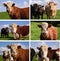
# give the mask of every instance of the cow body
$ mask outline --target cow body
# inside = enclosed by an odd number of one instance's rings
[[[15,44],[14,44],[10,46],[8,45],[7,47],[11,50],[11,54],[13,58],[14,61],[29,61],[29,50],[27,49],[20,48],[22,47]]]
[[[25,8],[19,8],[14,5],[16,4],[11,2],[7,2],[2,4],[5,6],[8,13],[12,20],[13,19],[29,19],[29,7]]]
[[[42,31],[41,32],[40,39],[43,40],[56,40],[58,36],[58,34],[57,30],[54,26],[47,24],[49,23],[43,22],[41,26]],[[40,27],[39,24],[38,26]]]
[[[2,28],[1,31],[1,37],[9,37],[9,30],[6,26],[6,28]]]
[[[10,25],[11,29],[12,27],[11,31],[14,35],[14,39],[20,39],[20,38],[28,35],[29,33],[29,26],[19,26],[15,24]],[[16,25],[16,26],[15,27],[15,25]]]
[[[39,18],[43,19],[44,7],[43,9],[44,6],[36,4],[32,4],[34,5],[31,5],[31,16],[35,16],[34,17],[39,19]]]
[[[56,3],[52,2],[51,2],[47,3],[47,5],[45,7],[45,11],[48,19],[49,18],[50,19],[51,18],[55,18],[56,17],[57,9],[56,11],[57,7],[56,9]]]

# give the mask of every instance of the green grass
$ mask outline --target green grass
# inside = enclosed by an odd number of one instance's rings
[[[10,19],[10,18],[7,12],[0,12],[0,19]]]
[[[37,25],[42,23],[41,22],[31,22],[31,40],[40,40],[41,28],[38,27]],[[58,31],[58,40],[60,40],[60,27],[56,27]]]
[[[13,40],[14,38],[12,34],[10,32],[8,39],[7,37],[1,38],[1,33],[0,36],[0,40]],[[29,40],[29,37],[22,37],[21,40]]]
[[[0,61],[4,61],[2,55],[0,55]]]
[[[55,19],[60,19],[60,10],[57,10],[57,13]],[[44,12],[43,19],[47,19],[47,17],[45,13]],[[34,18],[35,17],[31,18],[34,19]]]

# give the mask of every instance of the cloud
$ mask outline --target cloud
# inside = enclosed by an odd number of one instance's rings
[[[24,3],[24,7],[29,7],[29,5],[25,0]]]

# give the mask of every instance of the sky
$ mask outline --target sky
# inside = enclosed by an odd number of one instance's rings
[[[11,1],[14,2],[17,7],[21,7],[21,8],[25,7],[29,7],[29,0],[0,0],[0,12],[5,11],[6,11],[6,9],[3,5],[3,2]]]
[[[60,48],[59,43],[57,42],[31,42],[31,48],[34,48],[36,52],[37,50],[38,52],[37,47],[39,47],[44,44],[47,44],[48,47],[52,47],[52,49],[55,49]]]
[[[46,3],[47,3],[51,1],[55,2],[57,5],[57,9],[60,9],[60,0],[30,0],[30,4],[39,3],[37,4],[44,5],[45,7]]]
[[[14,44],[20,45],[22,48],[27,49],[29,48],[29,42],[0,42],[0,55],[3,54],[4,49],[5,50],[11,51],[5,46],[9,45]]]
[[[29,21],[0,21],[0,32],[2,28],[9,27],[9,25],[14,24],[14,23],[21,26],[25,25],[29,25]]]

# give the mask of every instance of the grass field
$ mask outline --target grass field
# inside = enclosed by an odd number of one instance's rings
[[[60,10],[57,10],[57,13],[55,19],[60,19]],[[47,19],[47,17],[45,13],[44,12],[43,19]],[[34,19],[34,17],[31,18]]]
[[[0,19],[10,19],[10,18],[7,12],[0,12]]]
[[[38,27],[37,25],[42,23],[41,22],[31,22],[31,40],[40,40],[41,28]],[[58,40],[60,40],[60,27],[58,26],[57,25],[58,35]]]
[[[0,40],[14,40],[14,38],[12,34],[10,33],[8,38],[4,37],[5,38],[1,38],[1,33],[0,36]],[[29,37],[22,37],[21,40],[29,40]]]
[[[4,61],[2,55],[0,55],[0,61]]]
[[[35,55],[32,61],[38,61],[36,58],[36,57]],[[49,60],[52,61],[57,61],[55,59],[53,60]]]

